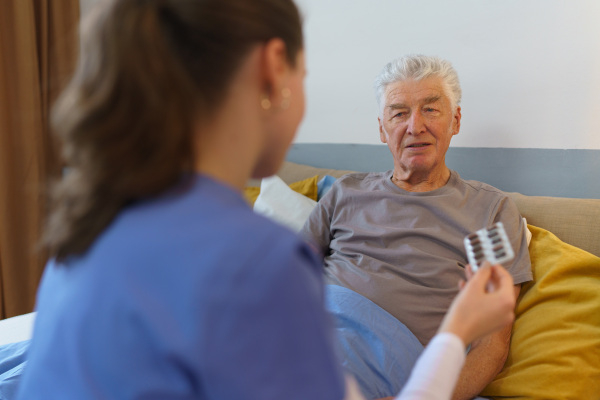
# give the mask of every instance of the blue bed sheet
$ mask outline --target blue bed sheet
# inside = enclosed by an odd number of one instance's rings
[[[11,400],[15,399],[20,379],[26,364],[26,357],[30,342],[29,340],[0,346],[0,400]]]
[[[326,285],[326,308],[334,318],[335,330],[337,338],[337,351],[339,360],[346,372],[354,376],[367,400],[397,395],[408,379],[411,371],[423,349],[422,345],[407,327],[386,311],[365,297],[349,289],[334,285]]]

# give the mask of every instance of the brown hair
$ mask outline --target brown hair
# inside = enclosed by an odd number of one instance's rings
[[[233,75],[253,46],[277,37],[285,41],[288,60],[293,67],[297,56],[303,45],[300,16],[292,0],[108,0],[97,5],[82,23],[79,64],[72,80],[61,96],[53,112],[53,127],[63,145],[63,156],[68,168],[62,179],[54,185],[50,213],[44,239],[51,255],[59,259],[83,253],[123,207],[138,199],[158,194],[176,183],[186,171],[191,171],[194,165],[193,134],[192,125],[197,119],[210,114],[220,105]]]

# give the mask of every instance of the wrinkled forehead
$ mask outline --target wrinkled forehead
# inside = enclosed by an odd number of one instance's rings
[[[450,106],[451,100],[448,92],[448,88],[440,77],[429,77],[419,80],[408,80],[398,81],[388,84],[384,93],[384,107],[388,107],[392,104],[402,104],[407,106],[420,105],[427,103],[437,102],[446,103]]]

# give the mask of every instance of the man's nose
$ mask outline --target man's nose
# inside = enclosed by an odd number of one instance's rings
[[[425,132],[425,123],[424,118],[421,112],[413,112],[410,117],[408,123],[408,133],[413,135],[417,135]]]

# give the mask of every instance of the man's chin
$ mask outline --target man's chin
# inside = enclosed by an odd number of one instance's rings
[[[420,156],[418,157],[412,157],[408,162],[404,163],[404,170],[410,173],[417,174],[426,174],[431,173],[434,169],[435,163],[425,157]]]

